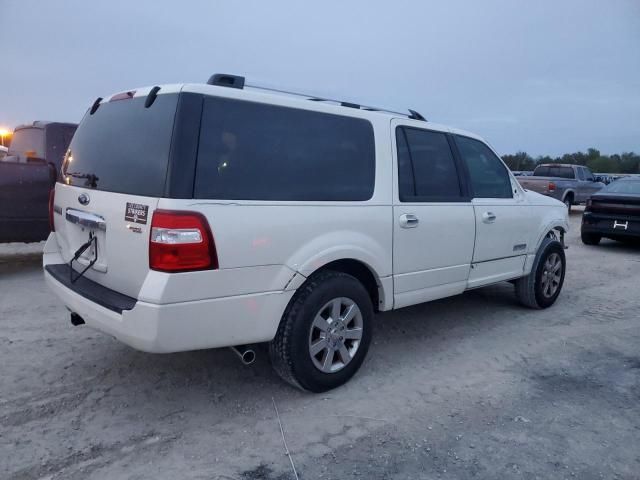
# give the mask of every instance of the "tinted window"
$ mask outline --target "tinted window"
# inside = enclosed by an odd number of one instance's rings
[[[26,162],[28,158],[32,158],[45,159],[44,130],[40,128],[22,128],[15,131],[12,138],[8,155],[18,157],[18,161],[22,162]]]
[[[533,175],[536,176],[556,177],[561,178],[574,179],[575,177],[574,171],[572,167],[561,166],[547,165],[536,167]]]
[[[635,180],[619,180],[615,181],[602,189],[600,192],[617,193],[621,194],[640,195],[640,180],[633,179]]]
[[[76,128],[77,127],[55,124],[51,124],[46,127],[45,133],[46,141],[46,156],[47,162],[53,163],[59,171],[64,156],[68,148]]]
[[[458,174],[453,156],[445,134],[440,132],[435,132],[411,128],[399,128],[396,131],[398,154],[399,188],[401,201],[442,201],[460,199],[462,195],[460,187]]]
[[[209,97],[205,98],[196,171],[195,198],[248,200],[347,201],[367,200],[373,195],[375,172],[375,156],[373,130],[371,124],[365,120],[329,114],[236,100]]]
[[[109,191],[147,196],[163,196],[174,120],[177,104],[178,94],[160,94],[149,108],[144,107],[145,97],[114,101],[102,104],[93,115],[86,114],[73,137],[70,147],[70,152],[63,166],[64,180],[69,184]]]
[[[497,156],[483,143],[477,140],[466,137],[456,136],[456,141],[460,154],[468,169],[470,177],[473,193],[475,198],[513,198],[512,190],[510,178],[505,166]]]
[[[585,176],[584,169],[582,168],[578,168],[577,171],[578,179],[581,180],[585,180]]]
[[[595,180],[593,174],[589,169],[590,168],[585,167],[584,170],[586,180],[593,181]]]

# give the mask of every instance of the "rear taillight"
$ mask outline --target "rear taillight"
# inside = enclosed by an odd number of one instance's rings
[[[51,232],[55,232],[54,215],[54,211],[55,189],[55,185],[50,191],[49,196],[48,213],[50,229]]]
[[[549,182],[548,185],[548,191],[551,192],[555,191],[556,189],[556,184],[553,182]]]
[[[205,216],[195,212],[157,210],[153,213],[149,246],[149,265],[150,269],[167,272],[180,272],[218,268],[218,261],[212,234]]]

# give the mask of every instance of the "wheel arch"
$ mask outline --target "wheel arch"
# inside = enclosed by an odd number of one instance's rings
[[[377,312],[391,309],[392,295],[389,290],[390,286],[385,285],[385,283],[371,265],[361,259],[346,257],[331,260],[317,266],[311,273],[305,272],[306,279],[299,284],[296,289],[300,288],[311,278],[321,272],[330,270],[344,273],[352,276],[361,282],[369,294],[375,311]]]
[[[576,196],[575,191],[572,189],[566,189],[564,193],[562,199],[563,203],[569,195],[570,195],[575,202]]]

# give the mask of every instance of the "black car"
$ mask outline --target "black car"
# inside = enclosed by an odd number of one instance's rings
[[[640,177],[624,177],[610,184],[597,193],[591,196],[587,201],[582,220],[581,235],[583,243],[590,245],[597,245],[603,237],[621,241],[640,238]]]

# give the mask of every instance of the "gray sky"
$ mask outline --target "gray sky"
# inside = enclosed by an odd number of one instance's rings
[[[324,0],[320,2],[272,1],[47,0],[0,0],[0,48],[5,62],[0,68],[0,126],[10,126],[37,119],[78,121],[96,97],[139,86],[167,83],[204,82],[212,72],[244,74],[248,81],[396,109],[414,108],[431,120],[470,130],[484,136],[501,154],[524,150],[534,155],[556,154],[596,147],[607,153],[640,149],[640,0],[601,0],[365,1]]]

